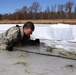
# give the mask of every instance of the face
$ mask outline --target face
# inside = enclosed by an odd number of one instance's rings
[[[24,34],[28,36],[32,34],[33,30],[32,30],[29,28],[24,28]]]

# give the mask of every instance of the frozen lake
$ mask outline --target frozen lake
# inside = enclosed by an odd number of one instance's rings
[[[74,40],[75,42],[76,34],[76,25],[62,24],[35,24],[35,31],[33,33],[32,37],[36,38],[47,39],[60,40]],[[9,28],[16,25],[17,24],[0,24],[0,33],[2,33],[8,29]],[[23,24],[20,24],[18,25],[23,26]]]
[[[76,60],[75,60],[69,59],[53,56],[42,55],[31,53],[27,53],[29,52],[15,50],[11,52],[7,51],[0,50],[0,75],[76,75]],[[51,25],[47,24],[35,24],[35,28],[36,28],[32,36],[33,39],[38,38],[42,39],[40,41],[45,43],[46,46],[49,46],[54,47],[52,46],[56,47],[54,49],[54,54],[57,54],[58,51],[60,51],[64,50],[63,53],[67,51],[75,51],[75,52],[72,53],[75,53],[76,52],[76,27],[75,25],[72,25],[68,26],[68,24],[63,26],[63,24],[59,24],[57,27],[56,24],[52,25],[51,23]],[[44,51],[45,48],[41,46],[37,47],[28,47],[22,48],[26,50],[34,51],[34,50],[41,53],[41,52],[44,53],[49,53]],[[16,25],[17,24],[1,24],[0,27],[0,33],[3,33],[4,32],[9,28]],[[67,53],[66,55],[68,56],[72,58],[75,58],[76,59],[76,55],[75,54],[71,56],[69,56]],[[21,26],[24,24],[18,24]]]

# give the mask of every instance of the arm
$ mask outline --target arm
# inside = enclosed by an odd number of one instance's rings
[[[13,27],[11,28],[5,32],[5,34],[2,39],[2,44],[1,42],[0,48],[4,50],[7,49],[12,46],[15,41],[16,41],[18,37],[19,29],[17,27]]]

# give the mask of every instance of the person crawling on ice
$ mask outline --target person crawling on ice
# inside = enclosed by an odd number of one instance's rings
[[[17,25],[8,29],[6,32],[1,34],[0,37],[0,49],[5,50],[7,50],[12,51],[13,49],[13,47],[18,47],[20,43],[21,45],[21,43],[24,44],[22,43],[29,44],[34,44],[38,43],[39,44],[40,43],[39,39],[31,40],[30,41],[30,36],[34,30],[35,28],[33,23],[31,22],[26,22],[23,26],[19,26]]]

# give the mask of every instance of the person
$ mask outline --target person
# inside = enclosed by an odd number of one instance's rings
[[[31,22],[27,22],[22,26],[17,25],[10,28],[5,32],[0,35],[0,49],[5,50],[7,50],[12,51],[13,49],[13,47],[15,47],[19,46],[20,43],[26,43],[24,44],[29,43],[40,43],[39,39],[31,40],[30,41],[30,36],[34,30],[35,28],[34,24]]]

